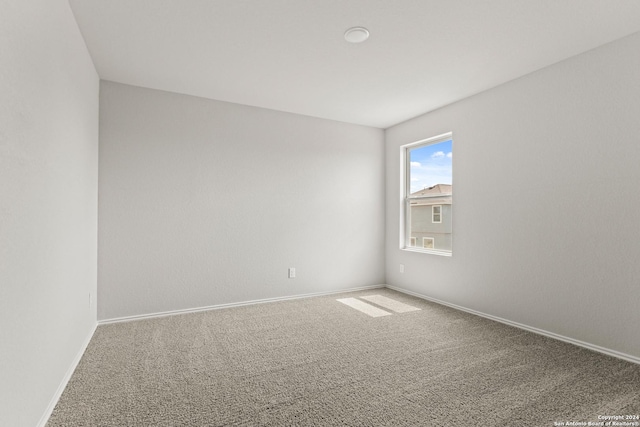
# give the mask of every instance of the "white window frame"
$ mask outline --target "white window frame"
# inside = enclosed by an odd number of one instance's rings
[[[432,223],[442,223],[442,205],[432,205]],[[435,212],[435,208],[439,208],[439,212],[436,214]],[[435,216],[438,215],[439,219],[438,221],[435,220]]]
[[[410,200],[408,196],[410,193],[410,178],[409,151],[420,146],[436,144],[453,138],[453,133],[450,132],[400,146],[400,168],[401,172],[400,195],[400,209],[401,213],[400,218],[400,249],[405,251],[426,253],[444,256],[452,256],[452,251],[435,249],[431,249],[416,247],[412,247],[410,243],[412,239],[408,225],[411,221],[410,214]],[[442,207],[440,211],[441,220],[442,222]]]
[[[423,237],[423,248],[426,249],[433,249],[435,244],[435,239],[432,237]],[[431,247],[426,246],[425,243],[428,241],[432,242],[431,243]]]

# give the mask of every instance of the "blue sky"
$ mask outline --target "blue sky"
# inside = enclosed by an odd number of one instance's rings
[[[414,192],[424,188],[439,184],[452,184],[452,140],[448,140],[443,142],[420,147],[410,150],[410,192]]]

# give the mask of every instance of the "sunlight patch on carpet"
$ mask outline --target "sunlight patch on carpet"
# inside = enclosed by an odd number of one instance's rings
[[[400,302],[390,298],[380,295],[372,295],[370,296],[364,296],[360,297],[360,298],[368,301],[385,308],[393,311],[397,313],[401,313],[415,311],[421,310],[419,308],[406,304]]]
[[[362,312],[372,317],[378,317],[385,316],[393,314],[386,311],[354,298],[343,298],[341,299],[337,299],[337,301]]]

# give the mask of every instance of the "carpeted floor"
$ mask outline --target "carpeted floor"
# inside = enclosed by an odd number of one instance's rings
[[[640,366],[484,319],[386,289],[373,290],[217,310],[99,326],[80,363],[46,426],[406,426],[553,426],[557,423],[599,421],[597,416],[640,415]],[[336,300],[340,298],[358,297],[382,295],[421,310],[372,317]]]

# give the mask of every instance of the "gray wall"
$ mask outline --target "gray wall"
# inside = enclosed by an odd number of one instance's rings
[[[4,0],[0,17],[0,189],[0,426],[35,426],[46,412],[58,389],[96,324],[97,238],[98,97],[99,80],[66,0]],[[94,306],[89,305],[90,292],[93,296]]]
[[[100,103],[99,253],[99,320],[260,299],[336,290],[384,283],[384,132],[377,129],[102,81]],[[287,279],[287,267],[297,268],[297,279]]]
[[[640,54],[640,34],[636,34],[386,130],[387,205],[386,218],[386,251],[387,283],[440,300],[631,355],[640,358],[640,190]],[[455,153],[453,168],[455,186],[453,229],[454,251],[452,257],[399,251],[400,177],[400,145],[453,130]],[[405,274],[399,274],[399,263],[405,264]]]

